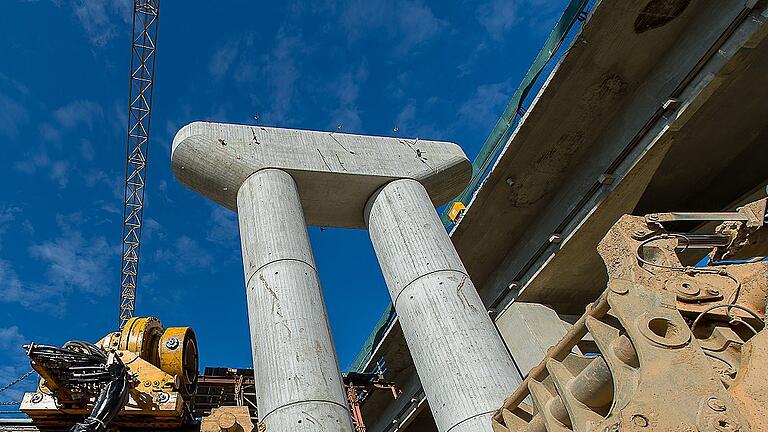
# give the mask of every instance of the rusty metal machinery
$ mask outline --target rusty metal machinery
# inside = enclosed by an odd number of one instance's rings
[[[365,373],[351,372],[344,374],[343,379],[344,383],[353,424],[355,428],[356,432],[366,432],[367,430],[362,413],[361,408],[364,403],[372,393],[378,390],[388,390],[392,395],[393,399],[397,399],[401,392],[394,382],[384,380],[384,371],[380,369],[377,373]]]
[[[495,432],[530,431],[572,431],[577,432],[658,431],[740,432],[768,430],[768,330],[764,330],[768,271],[768,262],[763,259],[766,253],[766,198],[729,213],[660,213],[644,217],[624,216],[611,229],[598,246],[598,251],[605,263],[609,279],[606,290],[557,344],[549,349],[543,361],[531,371],[521,385],[494,415],[492,422]],[[672,228],[709,221],[721,223],[711,234],[676,231]],[[685,264],[680,260],[701,248],[711,249],[709,258],[700,264]],[[598,352],[582,356],[573,354],[572,348],[593,340]]]
[[[121,331],[108,334],[96,344],[81,342],[69,342],[62,348],[31,344],[27,348],[33,367],[41,377],[37,390],[24,395],[20,408],[38,427],[54,427],[71,426],[84,418],[95,426],[93,430],[106,430],[106,419],[119,428],[176,428],[192,420],[190,402],[196,386],[198,373],[198,349],[194,332],[189,327],[173,327],[164,329],[156,317],[133,317]],[[102,414],[108,405],[114,410],[114,415]],[[124,397],[120,395],[122,382],[125,381]]]

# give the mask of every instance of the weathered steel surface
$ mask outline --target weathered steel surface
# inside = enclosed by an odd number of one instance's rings
[[[619,431],[623,430],[690,431],[758,431],[767,429],[765,412],[768,405],[768,388],[764,379],[768,368],[768,330],[762,330],[768,286],[768,262],[762,261],[693,267],[682,264],[677,253],[693,240],[694,236],[666,230],[664,214],[645,217],[624,216],[614,225],[597,248],[605,263],[609,278],[607,289],[577,322],[564,338],[549,350],[546,358],[530,372],[528,377],[495,414],[491,423],[496,432],[529,431]],[[753,237],[762,238],[765,199],[745,207],[733,219],[720,225],[711,238],[714,257],[736,253],[741,246],[754,247]],[[598,350],[595,356],[584,357],[571,354],[571,348],[584,341],[588,333]],[[532,406],[523,401],[530,396]],[[728,240],[723,247],[722,236]]]

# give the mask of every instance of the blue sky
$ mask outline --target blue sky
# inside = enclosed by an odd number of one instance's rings
[[[236,215],[186,190],[175,181],[170,170],[170,142],[181,125],[199,119],[278,126],[448,140],[460,143],[471,158],[478,150],[564,7],[564,1],[534,0],[444,1],[397,0],[282,2],[164,0],[161,8],[141,269],[137,314],[157,316],[167,325],[189,325],[196,328],[204,366],[250,367],[248,332]],[[0,132],[3,192],[0,196],[0,386],[29,369],[19,345],[28,341],[61,344],[70,339],[96,340],[116,327],[118,301],[131,5],[130,0],[8,0],[0,24]],[[341,365],[347,367],[390,300],[365,231],[309,228]],[[15,399],[19,393],[5,392],[0,400]]]

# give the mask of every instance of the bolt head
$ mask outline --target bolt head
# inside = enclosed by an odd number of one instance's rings
[[[708,399],[707,404],[709,408],[715,411],[720,412],[725,411],[726,407],[723,401],[720,399],[716,397],[712,397]]]
[[[174,337],[172,337],[167,340],[165,344],[166,348],[171,349],[169,350],[174,350],[179,347],[180,342],[178,338]]]
[[[631,420],[634,425],[640,427],[647,427],[649,423],[647,418],[644,416],[640,414],[636,414],[632,416]]]

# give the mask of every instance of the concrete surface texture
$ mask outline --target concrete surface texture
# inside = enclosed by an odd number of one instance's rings
[[[266,425],[268,431],[316,431],[327,430],[352,432],[352,426],[318,277],[296,184],[288,173],[275,169],[265,169],[250,175],[239,188],[237,202],[248,306],[254,368],[260,421]]]
[[[373,196],[366,209],[366,218],[372,242],[386,281],[417,371],[422,382],[439,431],[491,431],[490,416],[521,381],[497,331],[494,327],[478,294],[436,213],[425,188],[416,181],[404,179],[391,182]]]
[[[297,183],[306,220],[309,225],[355,228],[364,228],[363,211],[366,201],[380,187],[390,181],[402,178],[416,179],[425,186],[434,204],[438,205],[458,195],[463,189],[472,174],[471,165],[460,147],[452,143],[406,138],[378,137],[336,133],[204,122],[194,122],[181,128],[174,138],[172,146],[172,168],[177,179],[187,187],[231,209],[236,211],[236,196],[241,184],[252,173],[265,168],[280,168],[291,174]]]
[[[545,305],[533,303],[513,302],[496,320],[497,326],[508,348],[521,375],[526,376],[530,370],[542,361],[547,350],[558,342],[567,332],[572,325],[562,320],[555,311]]]

